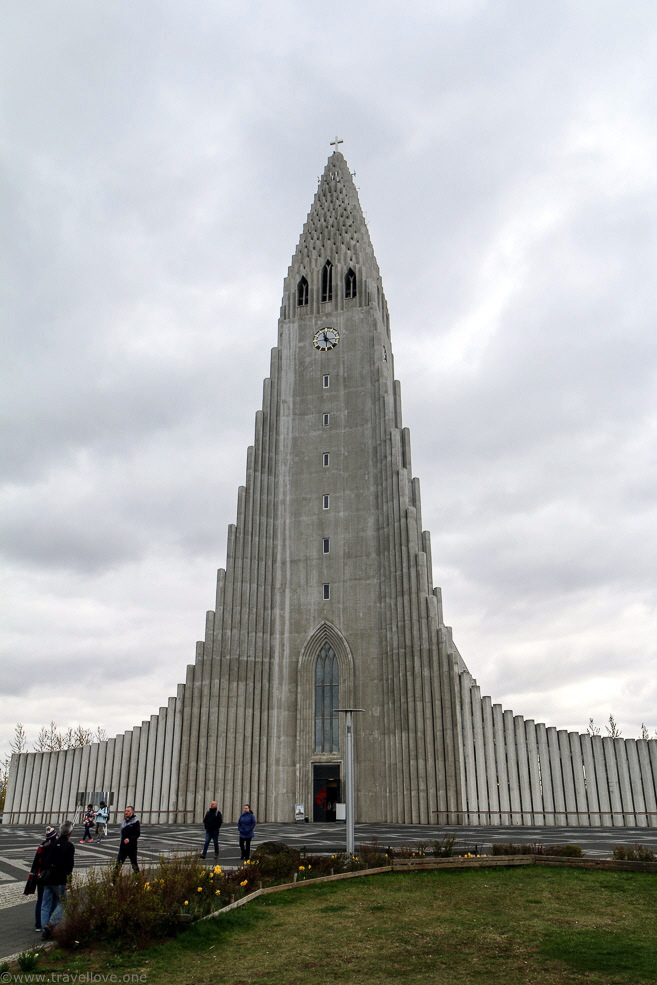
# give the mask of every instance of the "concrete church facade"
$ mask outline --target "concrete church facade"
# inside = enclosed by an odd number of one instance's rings
[[[481,695],[443,621],[440,590],[433,586],[429,533],[422,530],[419,483],[412,475],[409,432],[402,426],[400,389],[394,375],[388,311],[379,270],[350,171],[337,146],[327,163],[285,281],[277,338],[247,461],[246,483],[239,491],[236,523],[229,528],[226,565],[218,574],[215,610],[207,613],[205,637],[176,695],[141,725],[104,742],[59,752],[25,753],[12,757],[4,820],[23,823],[61,816],[105,794],[116,811],[131,803],[147,822],[200,821],[210,799],[217,799],[226,819],[235,819],[246,801],[262,821],[292,821],[297,803],[313,821],[333,820],[344,782],[344,734],[337,708],[360,707],[355,734],[356,821],[427,823],[657,826],[657,741],[583,736],[532,722]]]

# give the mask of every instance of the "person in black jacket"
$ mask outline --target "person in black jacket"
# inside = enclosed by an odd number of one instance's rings
[[[124,820],[121,825],[119,836],[119,850],[117,860],[114,867],[114,878],[116,878],[122,865],[126,858],[129,858],[134,872],[139,872],[139,867],[137,861],[137,841],[140,836],[140,823],[134,812],[132,805],[125,808],[124,816]]]
[[[205,836],[205,843],[200,858],[205,859],[211,839],[214,843],[215,853],[215,860],[219,859],[219,848],[218,841],[219,831],[222,824],[222,815],[218,808],[216,801],[212,801],[210,807],[206,813],[204,818]]]
[[[41,877],[44,887],[41,914],[42,940],[49,940],[52,935],[52,928],[62,919],[62,904],[66,895],[67,881],[71,874],[74,866],[74,847],[69,838],[74,824],[68,820],[61,825],[59,837],[51,840],[51,844],[44,850],[41,862]]]
[[[38,879],[44,868],[44,860],[48,850],[53,842],[58,836],[57,830],[51,826],[47,826],[45,832],[45,839],[37,848],[31,867],[27,885],[25,890],[25,894],[30,894],[36,891],[35,908],[35,932],[42,933],[41,914],[43,900],[44,888],[43,882]]]

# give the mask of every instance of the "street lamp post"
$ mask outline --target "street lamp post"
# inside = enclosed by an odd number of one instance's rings
[[[354,793],[353,770],[353,716],[355,712],[364,712],[362,708],[340,708],[335,710],[345,714],[346,737],[345,754],[346,811],[346,851],[349,855],[354,853]]]

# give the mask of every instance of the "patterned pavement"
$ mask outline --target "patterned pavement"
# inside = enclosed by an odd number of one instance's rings
[[[384,847],[428,845],[449,835],[455,837],[457,850],[488,853],[494,841],[506,842],[555,844],[572,842],[582,846],[589,858],[609,857],[615,844],[645,844],[657,851],[657,829],[522,827],[454,827],[418,825],[356,824],[356,845],[376,840]],[[40,943],[40,936],[33,931],[34,896],[23,896],[23,889],[36,847],[44,837],[45,826],[12,826],[0,825],[0,961]],[[345,826],[340,824],[258,824],[253,846],[273,839],[312,853],[331,853],[345,850]],[[155,862],[163,854],[199,852],[203,845],[202,825],[143,825],[139,846],[139,863]],[[75,870],[113,864],[118,850],[118,826],[111,826],[108,838],[100,844],[79,845],[82,824],[74,828]],[[240,865],[237,829],[235,823],[222,825],[220,837],[220,861],[223,866],[235,867]]]

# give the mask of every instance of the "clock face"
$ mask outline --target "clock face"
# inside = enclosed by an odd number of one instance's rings
[[[313,343],[316,348],[323,351],[334,348],[338,343],[340,339],[339,333],[335,328],[327,327],[317,332],[314,336]]]

